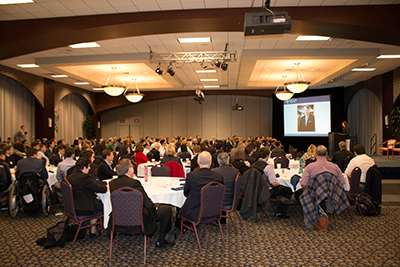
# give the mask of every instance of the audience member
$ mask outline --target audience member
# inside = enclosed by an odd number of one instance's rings
[[[113,165],[112,165],[114,157],[114,153],[110,150],[109,149],[105,149],[102,153],[103,160],[99,165],[97,169],[97,175],[100,180],[105,180],[110,179],[116,174],[113,170]]]
[[[200,146],[194,146],[193,148],[194,156],[192,160],[191,161],[191,171],[192,171],[198,167],[199,166],[198,161],[198,156],[201,151],[201,150]]]
[[[140,143],[138,143],[135,149],[135,153],[136,151],[134,158],[135,163],[136,163],[138,167],[140,164],[147,163],[148,159],[147,158],[144,154],[143,151],[144,149],[142,144]]]
[[[157,222],[160,221],[159,236],[155,246],[157,248],[162,248],[174,246],[174,242],[168,242],[165,238],[166,234],[170,231],[171,227],[172,209],[171,205],[159,204],[153,204],[139,181],[135,179],[133,167],[129,159],[123,159],[116,165],[116,170],[118,175],[118,179],[114,179],[109,183],[111,193],[120,188],[125,187],[129,187],[138,190],[143,196],[143,216],[144,230],[147,236],[152,236],[157,230]],[[128,227],[120,226],[115,228],[115,230],[124,234],[137,234],[141,232],[141,228],[137,227]]]
[[[63,177],[62,173],[66,174],[65,175],[66,178],[67,176],[67,171],[74,166],[75,166],[76,162],[74,159],[76,150],[74,149],[76,148],[68,147],[65,152],[65,160],[64,160],[58,164],[57,169],[56,177],[58,181],[54,186],[60,188],[61,188],[61,184],[58,182],[61,182],[64,177]]]
[[[181,165],[182,165],[181,160],[179,158],[175,157],[175,148],[172,146],[168,146],[165,153],[163,158],[161,160],[161,164],[163,165],[169,162],[173,161],[179,163]]]
[[[7,163],[5,160],[6,157],[4,152],[1,149],[0,152],[0,193],[1,193],[8,190],[9,186],[11,185],[12,179],[9,165]]]
[[[366,180],[366,177],[368,169],[374,165],[375,165],[375,161],[370,157],[365,154],[365,149],[362,145],[358,144],[353,148],[353,149],[355,156],[349,163],[345,171],[345,174],[349,177],[351,177],[351,172],[352,172],[354,168],[358,167],[362,170],[361,171],[360,183],[365,184]]]
[[[43,161],[37,158],[37,150],[36,150],[32,148],[28,148],[26,154],[27,158],[19,160],[17,164],[16,177],[19,177],[20,173],[24,171],[34,171],[40,175],[44,180],[47,180],[48,176],[47,170],[45,166]]]
[[[354,155],[353,153],[347,150],[346,149],[346,142],[342,141],[338,144],[340,151],[338,151],[334,152],[331,162],[337,164],[343,173],[345,171],[344,168],[344,160],[349,156],[353,157]]]
[[[245,156],[245,152],[243,150],[239,149],[238,149],[234,155],[231,165],[238,170],[241,174],[241,175],[250,168],[250,163],[248,162],[245,163],[244,160]]]
[[[65,152],[66,146],[62,144],[61,143],[58,147],[57,145],[57,153],[55,153],[52,157],[50,161],[52,165],[58,166],[59,163],[65,159]]]

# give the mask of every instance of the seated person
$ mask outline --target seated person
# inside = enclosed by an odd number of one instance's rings
[[[150,153],[152,153],[154,157],[154,160],[158,162],[159,160],[160,162],[160,151],[159,153],[160,146],[157,142],[152,149],[151,148]]]
[[[144,230],[147,236],[151,236],[157,230],[157,226],[156,222],[160,221],[160,233],[156,244],[156,248],[167,247],[173,246],[174,244],[167,241],[165,237],[171,228],[172,209],[170,205],[160,204],[155,206],[147,195],[139,180],[135,180],[134,169],[129,159],[123,159],[116,165],[116,170],[118,175],[118,179],[114,179],[109,183],[110,191],[111,193],[120,188],[125,187],[130,187],[137,190],[143,194],[143,216]],[[141,227],[127,227],[121,226],[114,229],[125,234],[136,234],[141,232]]]
[[[355,167],[359,167],[361,170],[361,175],[360,179],[361,187],[364,191],[364,185],[366,182],[366,178],[369,168],[375,165],[375,161],[372,158],[365,154],[365,149],[362,145],[358,144],[353,148],[353,149],[355,156],[349,163],[344,173],[348,176],[346,177],[351,177],[351,173]]]
[[[40,175],[46,181],[48,177],[48,173],[43,161],[37,158],[37,150],[33,148],[28,148],[26,154],[27,158],[19,160],[17,164],[16,177],[16,178],[19,177],[20,173],[24,171],[34,171]]]
[[[68,182],[71,184],[73,192],[74,202],[76,215],[92,215],[102,213],[103,209],[103,205],[101,201],[97,198],[96,193],[107,193],[107,185],[104,183],[98,182],[90,175],[88,173],[90,169],[91,159],[84,157],[80,157],[76,164],[76,170],[72,174],[67,177]],[[95,227],[92,227],[91,232],[93,235],[95,232]]]
[[[179,158],[175,157],[175,147],[171,146],[168,146],[166,150],[163,158],[162,158],[160,163],[163,165],[169,162],[173,161],[179,163],[181,165],[182,165],[181,160]]]
[[[147,163],[148,160],[145,154],[143,153],[144,149],[143,145],[140,143],[138,143],[135,149],[135,153],[134,160],[138,167],[140,164]]]
[[[0,193],[7,191],[12,181],[11,173],[10,170],[9,165],[5,162],[5,158],[6,158],[5,154],[1,149],[0,151]]]
[[[338,151],[334,152],[331,162],[337,164],[341,170],[342,171],[344,171],[344,163],[345,159],[349,156],[353,157],[355,155],[350,151],[346,150],[346,142],[342,141],[338,144],[340,151]]]
[[[4,153],[5,157],[4,162],[6,162],[9,166],[9,168],[14,168],[16,166],[14,158],[13,151],[14,150],[12,146],[5,145],[2,150]]]
[[[61,143],[58,147],[57,145],[57,153],[54,153],[50,161],[52,165],[58,166],[59,162],[63,161],[65,157],[65,152],[66,146],[62,144]]]
[[[198,160],[198,156],[201,151],[201,147],[197,145],[193,147],[194,156],[192,160],[191,161],[191,171],[192,171],[198,167],[199,167]]]
[[[187,197],[181,211],[181,216],[189,220],[193,221],[197,221],[199,215],[201,198],[201,189],[207,184],[215,181],[223,184],[223,177],[221,174],[211,171],[210,168],[212,162],[212,158],[210,153],[206,151],[202,151],[198,156],[198,162],[199,168],[187,174],[187,176],[184,187],[184,195]]]
[[[75,155],[75,149],[71,147],[68,147],[65,153],[66,159],[59,163],[57,167],[56,177],[59,183],[60,182],[61,182],[63,178],[62,172],[63,174],[64,172],[66,178],[67,176],[67,171],[71,168],[75,166],[76,162],[74,159]],[[59,188],[60,188],[60,183],[53,185]]]
[[[242,176],[244,172],[250,168],[250,163],[248,162],[245,163],[244,160],[245,156],[245,152],[242,150],[240,149],[235,152],[233,159],[231,163],[232,166],[240,171],[240,172]]]
[[[272,152],[277,152],[281,153],[281,154],[284,158],[286,155],[285,151],[281,148],[281,142],[278,140],[276,140],[275,143],[275,148],[272,149]]]
[[[311,144],[308,148],[306,154],[305,152],[301,158],[300,159],[300,163],[302,167],[303,165],[305,168],[304,164],[305,166],[305,161],[311,158],[314,159],[316,159],[315,153],[316,151],[316,146],[313,144]]]
[[[287,214],[288,205],[294,203],[291,199],[292,191],[291,189],[285,186],[280,185],[276,178],[273,165],[267,164],[270,152],[268,148],[264,147],[259,150],[258,156],[259,154],[259,159],[252,164],[250,168],[255,168],[259,171],[265,174],[268,180],[266,181],[270,184],[269,188],[271,195],[271,197],[275,198],[281,202],[278,205],[276,214],[274,215],[278,218],[286,219],[287,218],[291,218]]]
[[[112,151],[108,149],[104,149],[102,153],[103,160],[99,165],[97,169],[97,177],[101,180],[105,180],[110,179],[114,176],[117,174],[113,171],[113,167],[112,162],[113,164],[114,155],[113,151]]]
[[[50,166],[50,162],[49,158],[45,155],[45,153],[47,149],[45,145],[44,144],[40,144],[39,147],[38,154],[38,158],[43,160],[43,158],[45,162],[45,166],[48,167]]]

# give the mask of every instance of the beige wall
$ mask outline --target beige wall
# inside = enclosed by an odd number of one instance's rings
[[[244,111],[232,111],[231,106],[235,104],[235,96],[218,95],[214,96],[207,96],[202,106],[193,100],[193,96],[187,97],[172,98],[159,100],[143,103],[134,104],[105,112],[101,117],[101,137],[106,138],[115,136],[124,137],[130,127],[130,136],[134,132],[139,133],[139,136],[133,135],[134,140],[139,140],[140,137],[149,135],[155,137],[159,136],[172,137],[175,135],[188,136],[194,136],[198,134],[204,138],[208,139],[215,135],[217,139],[224,139],[231,135],[237,135],[243,137],[263,135],[267,136],[271,136],[272,132],[272,99],[267,97],[239,96],[239,104],[244,107]],[[126,121],[121,124],[121,120]],[[138,123],[134,122],[138,119]]]

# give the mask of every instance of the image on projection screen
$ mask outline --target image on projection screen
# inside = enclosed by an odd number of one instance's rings
[[[284,135],[293,137],[298,136],[318,136],[322,137],[327,136],[331,129],[331,117],[330,98],[329,94],[324,96],[293,98],[284,102]]]

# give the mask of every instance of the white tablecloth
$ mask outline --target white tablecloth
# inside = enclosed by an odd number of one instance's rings
[[[57,170],[57,167],[53,165],[50,165],[50,167],[47,167],[48,177],[47,181],[49,185],[50,189],[52,189],[52,185],[57,182],[56,174]],[[12,177],[12,183],[14,183],[16,178],[15,175],[15,170],[16,169],[12,168],[10,170]]]
[[[145,172],[145,168],[147,165],[148,169],[148,177],[151,177],[151,168],[156,165],[159,165],[159,162],[147,162],[149,163],[144,163],[139,165],[137,169],[137,176],[140,177],[144,177]],[[187,175],[191,170],[190,165],[190,161],[189,163],[185,162],[182,163],[184,168],[185,177],[185,179]]]
[[[167,181],[171,181],[171,188],[176,188],[183,187],[185,181],[179,181],[183,178],[165,177],[153,177],[149,178],[148,187],[144,181],[144,178],[137,178],[141,183],[145,191],[150,199],[155,203],[170,204],[177,207],[182,207],[186,199],[186,198],[183,194],[183,189],[179,190],[173,190],[167,188]],[[112,211],[110,196],[110,191],[105,193],[99,193],[97,194],[99,198],[103,202],[104,212],[104,228],[108,227],[109,216]]]

